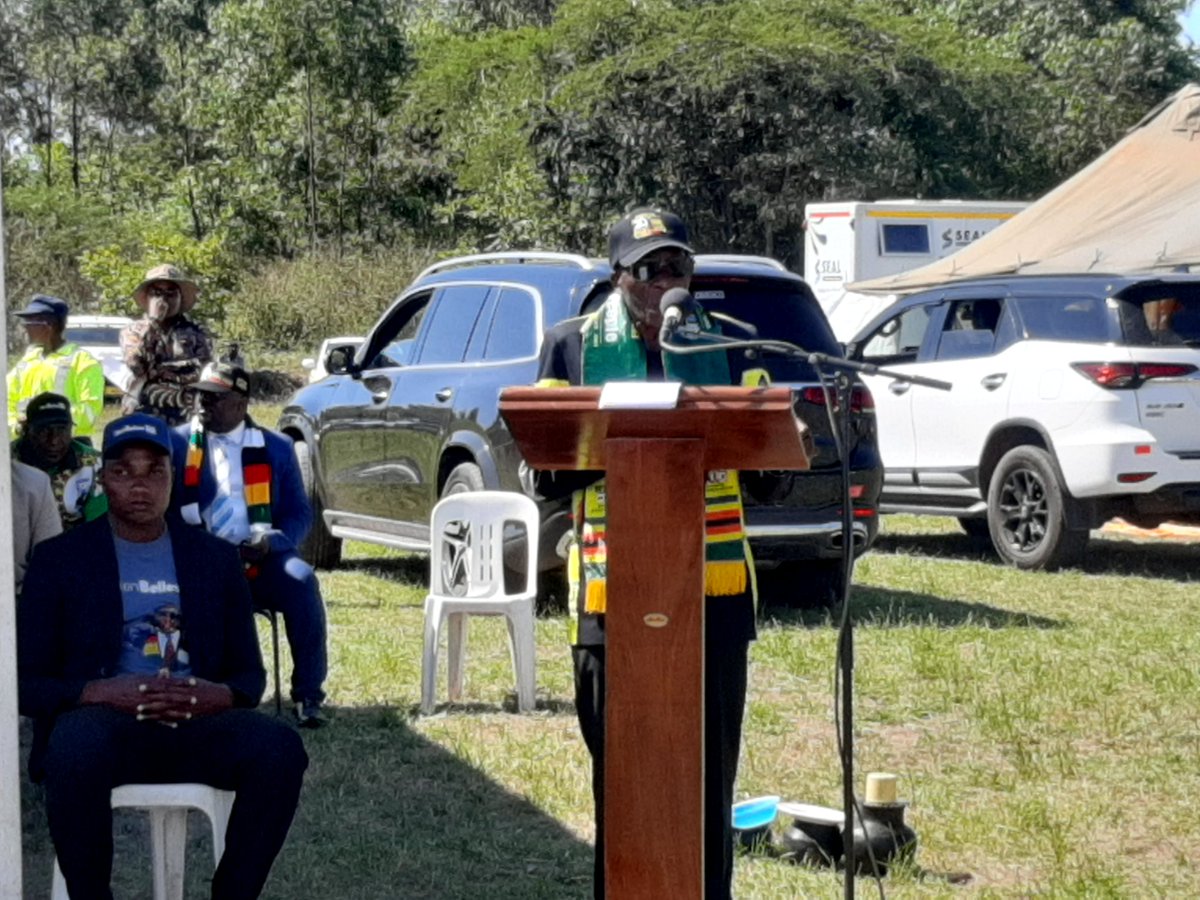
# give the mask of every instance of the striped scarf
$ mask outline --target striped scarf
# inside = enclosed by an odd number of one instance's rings
[[[748,587],[748,558],[738,472],[730,470],[708,472],[705,490],[705,596],[726,596],[744,593]],[[588,386],[623,380],[646,380],[646,350],[619,292],[612,292],[601,308],[583,326],[581,382]],[[577,606],[585,614],[604,614],[607,606],[606,574],[607,566],[605,486],[602,480],[575,494],[572,502],[577,541],[567,565]],[[687,355],[663,354],[666,378],[692,384],[730,384],[730,373],[724,352]],[[719,328],[701,311],[699,325],[704,333],[719,333]]]
[[[249,525],[260,524],[272,527],[271,490],[272,470],[262,431],[248,421],[242,445],[241,459],[245,498]],[[184,471],[181,513],[185,521],[194,525],[202,525],[199,503],[199,494],[207,444],[205,430],[199,417],[192,417]]]

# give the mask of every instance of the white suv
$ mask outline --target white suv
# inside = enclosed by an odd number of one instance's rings
[[[968,534],[990,538],[1002,560],[1024,569],[1053,569],[1077,561],[1092,530],[1117,515],[1139,526],[1152,527],[1168,520],[1200,524],[1200,276],[1195,275],[1089,276],[1018,276],[961,282],[906,297],[875,318],[846,346],[850,358],[953,383],[948,393],[872,375],[865,378],[875,398],[880,450],[886,470],[879,510],[957,516]]]
[[[120,341],[121,331],[134,320],[126,316],[71,314],[68,319],[65,338],[69,342],[76,343],[100,361],[107,382],[106,394],[120,396],[131,381],[131,373],[124,367]]]

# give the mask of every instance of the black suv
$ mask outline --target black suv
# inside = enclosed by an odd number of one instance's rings
[[[343,537],[418,552],[428,550],[430,514],[438,499],[454,492],[487,489],[521,490],[519,453],[497,409],[501,388],[535,381],[543,332],[559,321],[595,310],[609,292],[611,270],[606,262],[568,254],[529,252],[451,258],[424,271],[382,315],[351,362],[329,360],[330,376],[298,391],[282,412],[279,428],[291,437],[317,515],[305,555],[321,568],[338,564]],[[810,470],[769,478],[746,474],[747,526],[758,567],[769,585],[805,585],[805,595],[835,599],[841,583],[840,472],[823,391],[813,368],[803,359],[738,357],[746,367],[767,367],[775,383],[794,387],[797,413],[811,429],[816,447]],[[705,308],[752,325],[759,335],[835,355],[841,350],[805,281],[772,260],[756,257],[699,255],[691,288]],[[851,406],[851,458],[855,549],[861,552],[875,539],[882,469],[876,443],[873,403],[865,386],[855,385]],[[557,547],[568,526],[566,503],[544,504],[540,567],[543,572],[562,571]]]

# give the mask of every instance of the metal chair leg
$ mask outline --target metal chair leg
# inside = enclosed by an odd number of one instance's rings
[[[267,619],[271,626],[274,672],[274,683],[276,711],[277,717],[282,715],[282,707],[280,651],[278,621],[278,611],[267,609],[256,609],[256,613],[262,615]]]

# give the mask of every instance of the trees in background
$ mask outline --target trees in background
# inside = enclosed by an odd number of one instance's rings
[[[1196,54],[1176,40],[1181,0],[452,0],[0,0],[0,106],[9,230],[9,287],[16,303],[35,288],[120,307],[147,264],[169,257],[206,277],[206,311],[235,328],[265,328],[274,320],[245,314],[244,272],[301,256],[334,260],[393,252],[419,260],[428,246],[447,251],[536,245],[600,253],[606,224],[636,202],[660,202],[676,208],[693,224],[697,246],[773,255],[799,267],[804,204],[817,199],[898,197],[1035,197],[1094,157],[1166,95],[1197,75]],[[277,340],[312,339],[293,321]],[[271,277],[275,289],[303,291],[291,278]]]

